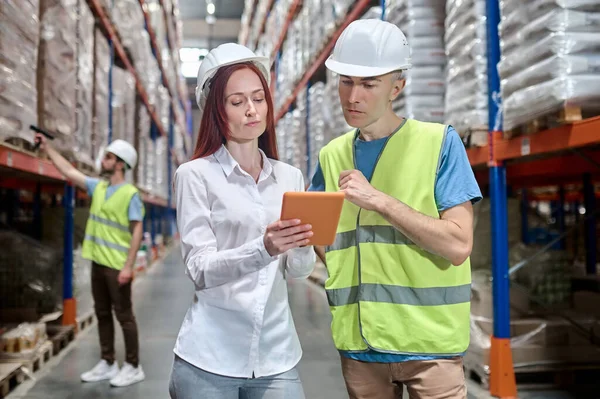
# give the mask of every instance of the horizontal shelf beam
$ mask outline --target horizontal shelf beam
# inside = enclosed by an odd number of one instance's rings
[[[520,159],[524,159],[529,157],[543,155],[596,144],[600,144],[600,116],[587,119],[529,135],[515,137],[510,139],[495,139],[493,143],[496,162]],[[489,146],[469,148],[467,152],[471,165],[474,166],[485,164],[489,161]]]
[[[6,146],[0,145],[0,166],[13,169],[32,174],[32,175],[45,177],[51,179],[64,182],[66,180],[60,173],[51,161],[39,158],[24,152],[19,151]]]
[[[352,10],[348,13],[343,22],[338,28],[322,51],[297,84],[296,87],[292,93],[287,99],[276,115],[275,122],[276,123],[287,113],[289,108],[300,92],[301,91],[306,89],[306,86],[310,79],[315,73],[325,62],[331,52],[332,51],[337,40],[343,31],[348,25],[359,17],[370,4],[371,0],[358,0]]]

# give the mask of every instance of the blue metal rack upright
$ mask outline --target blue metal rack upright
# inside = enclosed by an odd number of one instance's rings
[[[502,134],[502,120],[500,82],[497,65],[500,60],[500,44],[498,26],[500,19],[499,0],[486,0],[486,10],[488,69],[488,118],[489,132],[488,136],[489,156],[489,173],[492,235],[492,276],[494,327],[494,333],[491,341],[490,358],[490,393],[494,396],[502,398],[512,398],[517,396],[516,384],[510,342],[510,292],[508,246],[506,169],[503,163],[494,161],[494,143],[497,137]]]

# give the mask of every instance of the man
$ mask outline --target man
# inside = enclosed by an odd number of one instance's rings
[[[335,344],[341,355],[342,370],[350,398],[401,398],[404,384],[412,398],[467,398],[461,358],[469,344],[470,290],[471,279],[469,258],[473,239],[473,204],[482,197],[469,164],[464,147],[456,131],[448,126],[405,119],[393,113],[392,102],[404,88],[403,72],[411,67],[410,52],[405,36],[395,25],[379,20],[361,20],[351,23],[342,34],[325,66],[340,75],[339,94],[346,122],[356,129],[333,140],[322,149],[310,191],[343,191],[346,196],[334,246],[315,249],[328,268],[326,288],[332,314],[332,333]]]
[[[136,256],[142,240],[143,228],[144,207],[137,188],[125,181],[125,171],[134,167],[137,161],[137,153],[132,145],[122,140],[115,140],[107,147],[105,155],[101,162],[102,174],[107,180],[88,177],[74,167],[47,142],[44,136],[37,134],[35,140],[41,142],[40,148],[45,151],[58,169],[68,180],[81,189],[85,190],[92,198],[92,202],[83,245],[83,257],[92,261],[91,285],[98,325],[101,353],[101,360],[93,369],[80,375],[83,382],[93,382],[109,380],[112,386],[123,387],[142,381],[145,377],[142,367],[138,364],[138,353],[139,347],[137,325],[132,309],[131,290],[133,273]],[[126,360],[121,370],[115,360],[113,314],[113,308],[123,331],[126,350]]]

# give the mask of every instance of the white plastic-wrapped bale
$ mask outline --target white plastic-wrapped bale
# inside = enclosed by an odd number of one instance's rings
[[[76,10],[77,0],[40,0],[40,18],[41,26],[37,75],[38,91],[38,122],[41,127],[56,134],[55,145],[60,151],[73,157],[74,153],[74,137],[76,121],[75,114],[76,93],[75,86],[77,76],[76,69]]]
[[[318,82],[311,87],[309,91],[309,124],[308,128],[309,136],[309,152],[310,170],[307,172],[310,177],[314,172],[317,162],[319,153],[325,144],[326,134],[326,129],[325,114],[326,110],[325,103],[325,84],[322,82]]]
[[[502,58],[499,64],[504,112],[504,126],[508,131],[537,118],[552,116],[556,119],[581,118],[583,112],[591,111],[596,116],[600,111],[600,18],[600,3],[595,0],[539,0],[523,3],[512,0],[501,2],[501,22],[499,28],[501,39]],[[574,115],[555,115],[559,112],[569,108],[576,108]]]
[[[444,110],[438,106],[443,101],[446,91],[445,68],[447,62],[444,45],[444,25],[445,17],[444,0],[408,0],[406,1],[398,1],[390,5],[385,16],[386,20],[398,26],[406,36],[411,50],[412,69],[403,73],[406,80],[406,86],[394,104],[395,111],[405,117],[417,119],[429,122],[444,122]],[[372,12],[373,15],[380,14],[382,9],[375,7]]]
[[[77,41],[76,45],[77,61],[76,100],[76,124],[74,150],[76,159],[80,162],[89,166],[93,166],[92,142],[93,121],[93,92],[94,82],[93,78],[94,44],[94,18],[85,0],[77,0]]]
[[[108,83],[110,64],[110,51],[108,43],[106,39],[100,30],[96,29],[95,31],[93,71],[94,75],[93,100],[93,119],[92,142],[92,154],[94,158],[94,163],[98,161],[97,157],[101,155],[100,152],[108,143],[109,129],[109,108]]]
[[[168,195],[168,160],[167,156],[168,146],[167,137],[160,136],[155,139],[156,160],[155,158],[156,176],[155,174],[156,181],[154,189],[155,189],[154,194],[161,198],[166,199]]]
[[[132,75],[127,71],[113,66],[112,74],[113,80],[112,113],[112,140],[121,139],[133,144],[135,137],[135,114],[136,100],[135,81]]]
[[[29,128],[30,124],[37,124],[37,105],[38,99],[36,83],[36,69],[38,61],[39,21],[38,16],[39,4],[38,0],[3,0],[0,4],[0,80],[2,84],[2,90],[0,90],[0,141],[14,137],[33,142],[33,136]]]
[[[447,16],[445,22],[446,30],[445,34],[446,52],[448,56],[448,65],[446,77],[447,86],[445,99],[446,123],[453,125],[462,136],[472,131],[487,131],[488,108],[486,12],[484,0],[449,0],[446,4]]]
[[[148,185],[148,181],[147,177],[148,169],[152,169],[152,165],[149,162],[149,155],[147,142],[151,140],[150,136],[151,122],[147,109],[141,102],[136,102],[136,122],[137,134],[136,147],[138,150],[138,159],[136,183],[138,187],[145,191],[149,192],[152,190]]]

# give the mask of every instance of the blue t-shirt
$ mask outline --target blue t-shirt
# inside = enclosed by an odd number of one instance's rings
[[[138,193],[136,193],[132,198],[129,205],[128,209],[128,213],[129,221],[143,221],[143,203]],[[88,195],[91,197],[96,187],[101,180],[97,178],[86,177],[85,183],[87,188]],[[106,200],[115,193],[117,189],[126,183],[115,185],[109,185],[107,189],[106,196]]]
[[[482,195],[467,156],[465,148],[458,134],[453,128],[449,126],[442,150],[440,164],[434,191],[437,207],[440,212],[469,201],[474,203],[482,199]],[[385,144],[387,138],[380,139],[367,142],[357,137],[354,143],[357,167],[369,181],[372,177],[377,159]],[[433,360],[445,357],[443,356],[421,356],[388,354],[370,350],[366,352],[353,352],[339,351],[344,356],[356,360],[367,362],[392,363],[419,360]],[[318,163],[308,191],[325,191],[325,186],[324,176],[320,164]]]

